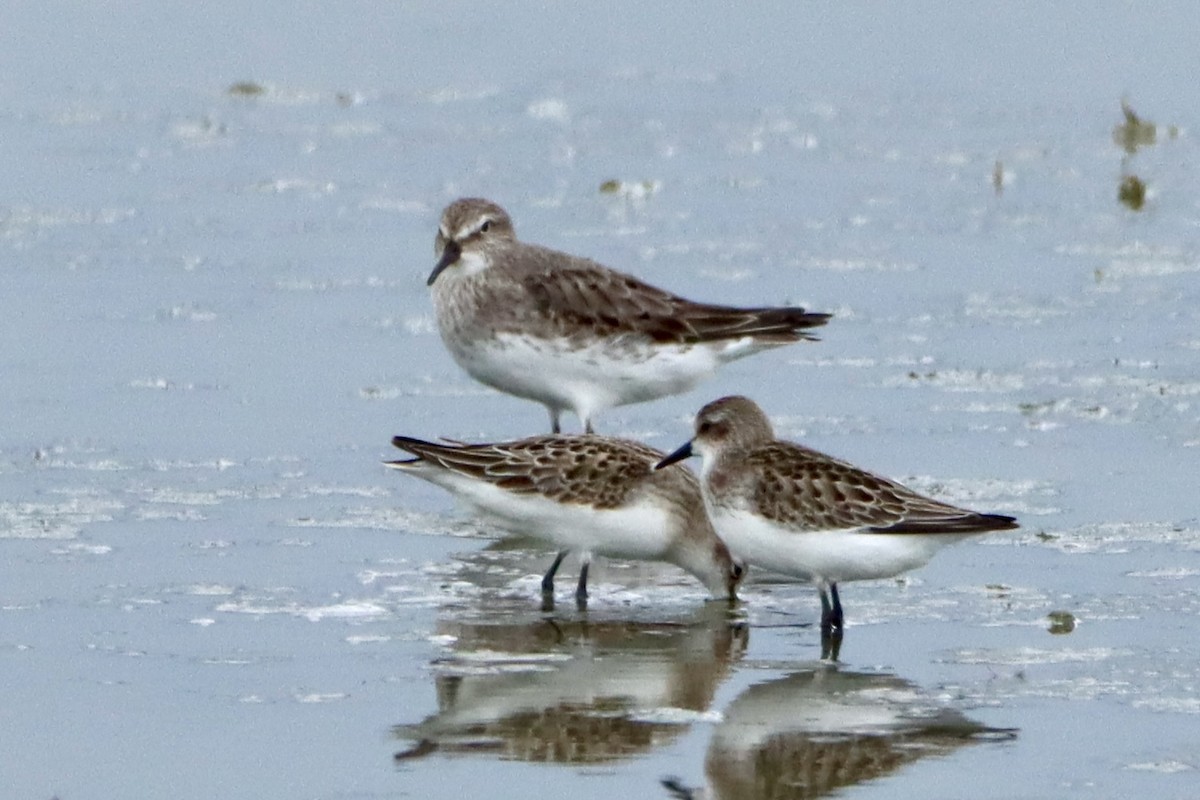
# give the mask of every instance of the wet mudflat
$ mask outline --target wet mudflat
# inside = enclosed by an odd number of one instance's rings
[[[461,3],[311,10],[173,5],[101,16],[65,5],[13,10],[1,36],[0,253],[0,667],[5,672],[0,764],[13,797],[432,797],[625,796],[806,797],[1192,797],[1200,765],[1200,533],[1195,492],[1200,442],[1200,255],[1191,8],[1027,19],[937,6],[815,16],[792,9],[618,9],[585,22],[522,3],[508,9],[511,36]],[[439,209],[461,193],[504,203],[523,238],[590,256],[701,300],[796,303],[836,314],[820,341],[744,360],[692,394],[605,414],[599,429],[669,448],[685,439],[694,410],[721,393],[751,394],[780,432],[959,504],[1019,516],[1023,529],[956,545],[904,580],[843,586],[849,625],[838,663],[822,662],[812,587],[754,572],[737,609],[714,606],[683,572],[653,565],[597,564],[586,613],[569,603],[567,579],[555,610],[540,610],[536,585],[552,554],[528,543],[501,542],[436,489],[382,469],[391,434],[493,440],[543,431],[543,409],[481,388],[456,369],[437,338],[425,285]],[[1147,186],[1139,209],[1120,191],[1132,174]],[[1121,97],[1156,134],[1130,126]]]

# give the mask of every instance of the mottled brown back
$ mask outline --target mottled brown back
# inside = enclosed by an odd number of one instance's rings
[[[727,462],[730,468],[727,479],[748,489],[751,508],[765,518],[799,530],[819,530],[861,528],[888,533],[974,533],[1018,527],[1012,517],[973,512],[919,494],[895,482],[801,445],[776,441],[753,449]],[[715,468],[720,475],[722,465]]]
[[[739,308],[694,302],[655,287],[633,276],[607,268],[595,262],[533,245],[516,245],[520,250],[520,269],[517,278],[532,299],[535,311],[560,331],[586,331],[588,336],[642,335],[658,343],[693,344],[754,337],[767,344],[784,344],[815,338],[804,330],[826,324],[830,315],[809,312],[797,307],[765,308]]]
[[[559,502],[586,505],[602,509],[619,507],[632,500],[647,482],[661,483],[661,477],[651,469],[664,454],[638,443],[593,435],[574,436],[548,435],[501,443],[457,445],[441,444],[397,436],[392,440],[395,446],[449,470],[492,483],[511,492],[537,494]],[[683,471],[683,476],[670,476],[669,482],[679,485],[691,483],[695,498],[699,497],[698,485],[690,472]]]

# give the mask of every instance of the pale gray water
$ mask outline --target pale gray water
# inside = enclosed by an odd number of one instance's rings
[[[1200,108],[1195,5],[976,8],[934,3],[843,9],[778,4],[731,10],[709,3],[575,5],[145,3],[119,8],[57,2],[6,9],[0,34],[0,594],[0,768],[7,797],[664,797],[663,776],[725,796],[797,796],[805,753],[846,765],[841,797],[1193,797],[1200,767],[1200,561],[1196,497],[1200,435],[1200,254],[1194,109]],[[543,431],[543,409],[480,389],[454,367],[435,334],[425,286],[440,207],[468,192],[504,203],[523,237],[591,256],[698,299],[798,303],[837,314],[819,342],[746,360],[691,395],[607,413],[599,428],[671,448],[686,438],[693,411],[721,393],[747,392],[772,413],[781,432],[964,505],[1019,515],[1024,529],[951,548],[906,581],[844,586],[849,624],[839,672],[817,664],[814,590],[757,575],[733,624],[703,605],[700,587],[666,567],[600,565],[590,612],[538,613],[535,583],[550,554],[498,546],[437,490],[380,468],[392,433],[487,440]],[[1112,141],[1122,98],[1158,126],[1156,143],[1129,157]],[[1116,202],[1123,168],[1149,183],[1147,207],[1137,214]],[[417,735],[439,746],[398,762]],[[230,94],[237,81],[257,81],[261,95]],[[956,736],[931,733],[929,720],[953,723]],[[811,794],[837,788],[804,773]]]

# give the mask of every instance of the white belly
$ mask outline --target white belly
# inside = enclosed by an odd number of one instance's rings
[[[460,499],[510,531],[536,537],[558,549],[589,552],[608,557],[648,560],[665,560],[672,543],[672,520],[666,510],[649,501],[615,509],[598,509],[576,504],[563,504],[537,494],[518,494],[501,489],[491,484],[440,470],[419,475],[449,490]]]
[[[937,550],[966,536],[949,534],[886,534],[866,532],[861,529],[849,529],[803,532],[790,530],[746,511],[710,508],[713,524],[734,555],[745,560],[753,566],[814,581],[837,582],[891,577],[926,564]]]
[[[537,401],[556,409],[574,411],[584,418],[605,409],[685,392],[714,373],[722,361],[718,351],[706,346],[654,345],[639,341],[623,342],[619,339],[581,346],[569,340],[537,340],[510,334],[500,334],[494,340],[447,343],[457,362],[477,380],[505,392]]]

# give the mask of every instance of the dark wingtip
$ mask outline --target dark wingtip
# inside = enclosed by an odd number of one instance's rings
[[[409,459],[391,460],[386,460],[382,462],[384,466],[391,469],[402,470],[411,465],[424,460],[419,448],[426,443],[418,439],[398,435],[392,437],[391,442],[393,446],[410,454],[415,457]]]
[[[791,341],[819,341],[818,337],[808,332],[808,330],[826,325],[833,315],[829,313],[812,312],[800,307],[771,308],[753,309],[761,326],[759,335],[765,338],[777,337],[782,344]]]
[[[410,459],[390,461],[383,461],[383,466],[393,469],[402,470],[411,465],[423,461],[423,459],[419,457],[415,457]]]
[[[392,436],[391,443],[394,447],[415,454],[416,451],[412,449],[409,445],[416,445],[425,444],[421,440],[400,435]]]
[[[826,325],[833,315],[828,313],[805,312],[801,309],[796,309],[802,312],[797,322],[795,329],[797,336],[803,340],[812,341],[820,341],[820,337],[808,333],[806,329],[820,327]]]
[[[391,443],[394,447],[414,456],[415,458],[395,461],[385,461],[384,464],[392,468],[401,468],[406,465],[424,460],[426,451],[435,446],[423,440],[406,436],[398,435],[392,437]]]
[[[812,312],[800,307],[782,307],[778,308],[759,309],[760,313],[764,319],[774,318],[779,322],[790,326],[796,330],[824,326],[832,317],[832,313]]]
[[[422,739],[409,749],[397,752],[393,756],[394,761],[398,762],[422,757],[430,754],[438,750],[438,745],[435,741],[428,739]]]
[[[960,516],[943,518],[903,520],[891,525],[870,528],[872,532],[902,534],[906,533],[919,534],[980,534],[994,531],[1015,529],[1020,527],[1014,517],[1004,515],[968,512]]]
[[[1006,515],[992,514],[980,514],[981,519],[985,520],[992,525],[988,530],[1007,530],[1021,528],[1015,517]]]

